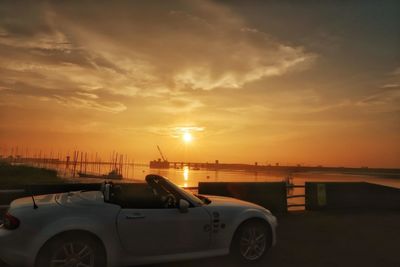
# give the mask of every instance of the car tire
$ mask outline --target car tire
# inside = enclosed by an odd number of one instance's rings
[[[35,267],[47,267],[70,266],[80,266],[80,262],[85,264],[81,266],[100,267],[106,267],[106,254],[104,248],[101,243],[91,236],[83,233],[72,232],[68,233],[65,233],[55,237],[48,241],[41,249],[37,257]]]
[[[243,263],[255,263],[259,261],[264,258],[271,246],[272,237],[270,228],[268,224],[264,222],[257,220],[252,220],[246,222],[239,226],[234,236],[231,247],[231,255],[233,259],[238,260]]]

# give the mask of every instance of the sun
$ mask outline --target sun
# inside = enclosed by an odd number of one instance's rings
[[[191,134],[188,132],[184,132],[182,136],[183,141],[186,143],[190,143],[192,140],[193,139]]]

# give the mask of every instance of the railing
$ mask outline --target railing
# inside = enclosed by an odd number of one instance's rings
[[[287,197],[288,201],[290,199],[294,199],[303,198],[305,199],[306,195],[304,194],[299,194],[295,195],[289,194],[289,191],[294,189],[295,188],[305,188],[305,185],[287,185],[287,190],[288,192]],[[303,203],[291,203],[287,202],[287,208],[301,207],[305,207],[305,200],[304,201]]]
[[[301,198],[305,197],[304,193],[303,195],[288,195],[287,197],[288,199],[293,198]]]

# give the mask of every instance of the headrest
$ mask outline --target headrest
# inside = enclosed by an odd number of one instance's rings
[[[110,201],[111,197],[112,197],[114,184],[112,182],[108,182],[106,181],[102,184],[101,188],[102,194],[103,192],[104,200],[107,201],[105,202]]]

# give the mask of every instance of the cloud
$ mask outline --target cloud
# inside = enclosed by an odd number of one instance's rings
[[[165,99],[163,98],[157,97],[155,103],[150,104],[145,108],[148,110],[156,110],[162,113],[174,114],[189,113],[204,106],[204,105],[201,101],[197,99],[180,96],[171,96]]]
[[[82,109],[82,108],[86,109],[90,109],[107,112],[114,113],[118,113],[126,110],[127,109],[125,105],[121,103],[117,102],[108,101],[104,102],[98,102],[90,99],[74,97],[65,97],[57,95],[54,95],[52,99],[65,106],[75,108]],[[46,99],[44,100],[48,101],[51,99]]]
[[[165,126],[159,127],[150,127],[149,126],[148,131],[155,134],[163,136],[167,136],[175,138],[181,138],[183,134],[188,132],[191,133],[197,134],[202,133],[205,131],[205,127],[190,125],[175,125],[166,127]]]
[[[360,100],[356,102],[356,106],[360,107],[367,111],[372,112],[377,112],[381,113],[390,112],[400,112],[400,68],[398,67],[391,71],[385,76],[386,80],[384,84],[376,91],[371,93]]]
[[[97,99],[99,98],[98,95],[90,93],[82,92],[76,92],[76,94],[82,96],[92,99]]]
[[[381,87],[383,88],[395,88],[400,87],[400,84],[386,84]]]
[[[32,12],[16,9],[12,4],[4,5],[0,13],[0,41],[2,62],[0,66],[9,83],[15,83],[22,80],[32,87],[63,91],[71,90],[94,95],[99,89],[120,96],[157,96],[188,89],[211,90],[222,88],[242,88],[245,84],[262,79],[306,68],[315,60],[316,55],[306,51],[303,47],[288,45],[259,30],[250,28],[240,16],[223,6],[211,1],[195,1],[189,2],[173,1],[167,5],[139,2],[102,2],[86,6],[73,2],[66,4],[54,2],[29,6]],[[14,19],[18,14],[26,17],[19,22]],[[11,77],[5,73],[12,73]]]
[[[396,88],[391,87],[382,89],[381,90],[369,95],[370,96],[365,97],[355,104],[360,107],[365,108],[369,111],[376,112],[394,112],[392,111],[399,112],[400,110],[400,88],[396,87]]]
[[[397,68],[390,73],[390,75],[396,76],[400,76],[400,67]]]
[[[71,48],[71,45],[64,34],[58,31],[51,33],[42,34],[38,34],[33,38],[27,38],[24,36],[17,36],[10,34],[5,30],[0,28],[0,44],[2,45],[26,49],[51,50],[61,50],[67,52],[69,52]]]

